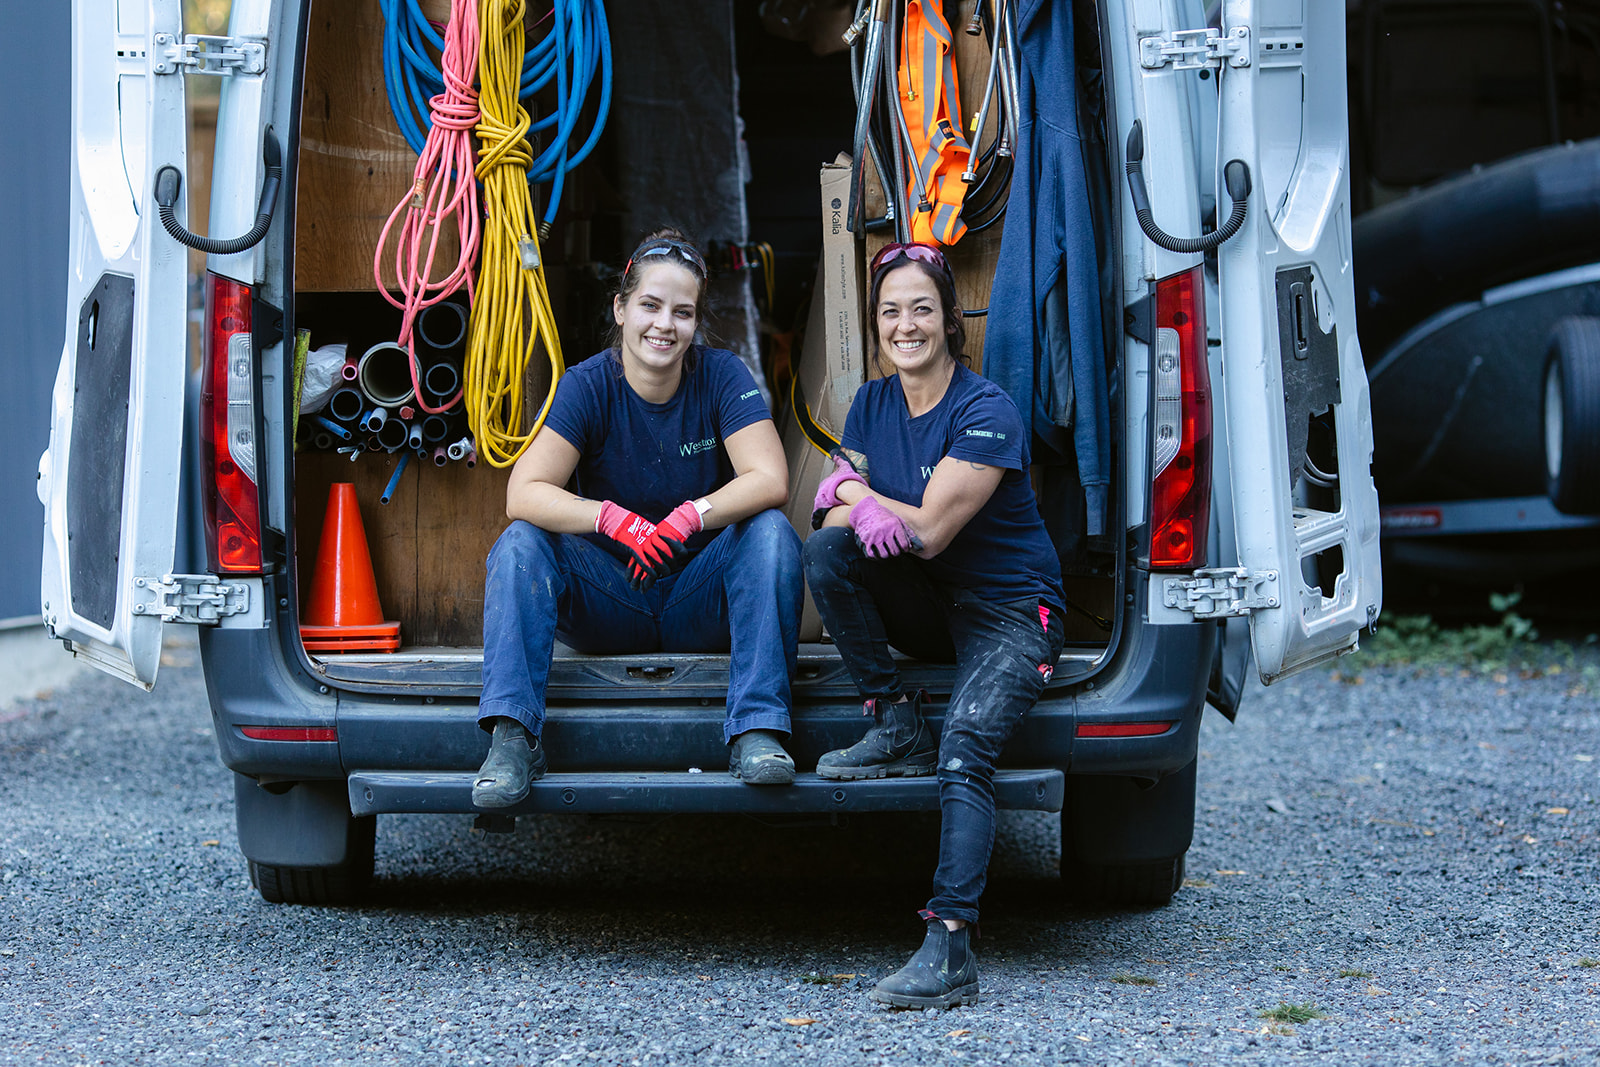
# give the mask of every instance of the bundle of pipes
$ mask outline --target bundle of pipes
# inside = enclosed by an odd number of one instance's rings
[[[333,392],[322,409],[313,413],[304,426],[305,443],[318,450],[340,452],[354,461],[362,452],[400,453],[402,460],[380,502],[387,503],[411,454],[438,467],[460,460],[469,468],[476,466],[477,451],[461,400],[461,363],[467,328],[467,311],[458,303],[448,302],[428,306],[419,317],[412,351],[392,341],[374,344],[358,357],[349,357],[341,371],[343,384]]]
[[[897,241],[932,239],[951,244],[963,234],[987,229],[1004,216],[1014,163],[1020,95],[1014,0],[981,0],[965,30],[970,36],[986,35],[991,53],[982,103],[969,128],[974,145],[981,140],[994,119],[987,144],[973,151],[955,131],[943,131],[966,159],[959,178],[966,186],[956,218],[930,234],[927,225],[936,209],[926,195],[939,184],[931,169],[939,164],[938,153],[917,150],[928,139],[908,121],[907,104],[932,128],[936,125],[927,92],[920,93],[914,70],[925,80],[940,74],[925,67],[933,52],[923,53],[928,43],[944,46],[944,82],[934,87],[945,91],[948,105],[959,122],[959,102],[948,61],[949,31],[935,5],[926,8],[921,0],[858,0],[855,21],[843,36],[852,49],[852,77],[857,102],[851,186],[847,224],[854,234],[893,226]],[[887,196],[885,215],[877,219],[864,218],[866,163],[869,157]],[[916,205],[910,201],[913,189],[918,193]]]

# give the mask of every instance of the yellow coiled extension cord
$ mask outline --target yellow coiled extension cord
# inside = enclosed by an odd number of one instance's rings
[[[544,423],[565,365],[548,292],[527,173],[534,160],[526,136],[532,120],[517,98],[525,44],[523,0],[479,0],[479,69],[481,118],[475,130],[480,145],[476,173],[483,186],[484,221],[479,274],[471,311],[464,372],[465,402],[469,423],[480,456],[498,469],[512,466]],[[526,434],[518,433],[523,417],[523,382],[527,364],[542,341],[551,366],[551,384],[536,419]]]

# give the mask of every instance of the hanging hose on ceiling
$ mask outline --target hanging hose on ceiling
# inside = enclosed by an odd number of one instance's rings
[[[458,391],[436,407],[424,399],[414,333],[420,313],[465,287],[471,300],[473,289],[472,273],[479,245],[479,213],[471,134],[480,119],[477,93],[472,84],[479,51],[477,0],[453,0],[441,56],[442,90],[429,101],[429,127],[416,165],[412,189],[396,205],[382,229],[374,256],[374,275],[383,298],[403,312],[397,343],[407,350],[411,382],[419,408],[435,415],[454,407],[463,395]],[[454,266],[441,280],[432,279],[442,228],[448,221],[454,224],[459,252]],[[391,292],[383,277],[383,251],[400,216],[405,217],[396,234],[393,265],[398,296]]]
[[[505,468],[515,462],[542,426],[565,365],[548,293],[529,180],[535,161],[527,137],[532,122],[519,97],[524,56],[524,0],[479,0],[479,48],[480,118],[476,132],[479,143],[478,179],[482,182],[485,213],[480,273],[470,315],[465,364],[465,395],[469,426],[480,454],[493,466]],[[552,382],[537,416],[527,433],[517,432],[523,420],[523,377],[530,358],[542,343],[549,360]],[[558,54],[557,78],[566,75]],[[557,28],[563,22],[558,1]]]
[[[972,127],[973,153],[962,179],[970,185],[962,206],[962,217],[969,233],[984,231],[1004,217],[1008,201],[1018,135],[1018,106],[1020,79],[1017,66],[1015,9],[1010,0],[988,0],[981,2],[966,30],[971,35],[987,32],[991,53],[983,101]],[[995,105],[995,131],[986,148],[977,145],[988,123],[991,107]]]

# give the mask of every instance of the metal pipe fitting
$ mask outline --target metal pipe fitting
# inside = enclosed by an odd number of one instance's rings
[[[470,437],[464,437],[459,440],[449,445],[447,449],[448,456],[452,460],[460,460],[464,458],[467,452],[473,448],[473,444]]]

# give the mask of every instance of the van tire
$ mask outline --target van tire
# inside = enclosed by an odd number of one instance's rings
[[[250,880],[265,901],[272,903],[323,905],[337,905],[357,903],[363,898],[371,880],[375,863],[375,816],[351,819],[349,846],[346,860],[338,865],[325,867],[299,867],[275,866],[248,861]]]
[[[1559,320],[1552,329],[1544,367],[1541,421],[1544,439],[1548,495],[1556,508],[1565,514],[1588,515],[1600,513],[1600,318],[1575,316]]]
[[[1185,856],[1181,855],[1172,859],[1151,863],[1129,864],[1063,864],[1062,873],[1064,891],[1069,901],[1075,904],[1143,908],[1166,906],[1181,886],[1185,870]]]
[[[1193,838],[1197,759],[1155,780],[1122,776],[1068,775],[1061,821],[1061,892],[1071,904],[1137,908],[1166,906],[1183,882],[1186,853]]]

